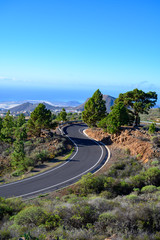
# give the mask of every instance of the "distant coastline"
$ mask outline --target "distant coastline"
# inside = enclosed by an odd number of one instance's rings
[[[60,102],[50,102],[46,100],[26,100],[22,101],[5,101],[1,102],[0,100],[0,109],[9,109],[17,106],[27,102],[35,104],[44,102],[54,106],[63,107],[61,106],[65,107],[72,106],[72,107],[76,107],[81,104],[83,103],[81,102],[76,101]]]

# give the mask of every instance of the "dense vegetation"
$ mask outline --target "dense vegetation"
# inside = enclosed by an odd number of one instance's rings
[[[87,123],[90,127],[94,127],[98,126],[98,127],[102,128],[109,133],[114,134],[112,133],[117,133],[122,125],[133,125],[138,126],[140,122],[140,117],[139,115],[144,113],[148,114],[149,110],[154,106],[157,100],[157,96],[156,92],[151,92],[146,93],[141,90],[135,89],[131,91],[127,92],[123,94],[119,94],[119,96],[115,101],[111,111],[109,114],[107,114],[104,102],[102,98],[102,94],[101,93],[98,89],[89,100],[85,105],[84,110],[82,113],[82,117],[83,121]]]
[[[0,233],[1,239],[16,239],[21,236],[26,236],[26,239],[39,239],[84,240],[103,240],[107,237],[114,235],[116,239],[133,240],[131,239],[145,240],[160,239],[160,208],[159,204],[160,196],[160,164],[158,160],[154,160],[149,164],[142,165],[137,159],[129,156],[127,152],[121,152],[125,157],[121,158],[107,171],[102,174],[97,176],[90,174],[83,176],[79,183],[72,187],[68,188],[68,193],[65,195],[51,195],[24,202],[19,199],[10,199],[6,200],[2,198],[0,200],[0,210],[1,228]]]
[[[61,119],[58,119],[59,116],[57,116],[51,113],[51,111],[46,109],[45,105],[39,104],[32,113],[30,118],[27,123],[23,114],[20,114],[16,119],[11,115],[9,110],[3,119],[0,118],[0,173],[1,177],[8,173],[12,176],[19,176],[23,174],[27,171],[31,171],[34,167],[50,159],[54,159],[58,155],[64,153],[70,149],[67,139],[59,136],[53,131]],[[80,118],[79,114],[69,114],[68,119],[73,119]],[[64,108],[60,116],[64,116],[63,111],[67,115]],[[67,120],[66,117],[62,120]],[[3,181],[2,177],[0,180]]]

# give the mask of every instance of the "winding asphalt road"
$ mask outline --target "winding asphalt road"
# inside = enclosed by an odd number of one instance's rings
[[[28,198],[56,190],[65,187],[74,183],[79,180],[81,176],[89,172],[94,172],[98,170],[105,162],[108,157],[108,153],[106,148],[100,143],[90,139],[83,134],[83,130],[87,127],[83,124],[74,124],[64,128],[63,131],[70,139],[75,145],[75,149],[71,156],[62,164],[52,169],[34,176],[19,181],[6,184],[0,185],[0,196],[8,198],[11,197],[17,197]]]

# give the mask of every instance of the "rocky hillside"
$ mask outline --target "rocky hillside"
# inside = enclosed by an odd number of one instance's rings
[[[160,157],[160,148],[157,147],[156,138],[160,139],[160,133],[157,133],[157,136],[152,136],[152,137],[144,130],[137,130],[139,129],[134,130],[133,128],[126,129],[124,128],[120,134],[116,135],[117,134],[111,135],[109,134],[100,129],[90,129],[90,128],[86,130],[86,133],[91,137],[99,141],[101,141],[107,144],[111,144],[114,143],[119,148],[123,148],[124,150],[129,152],[132,156],[136,156],[138,158],[137,159],[141,160],[146,163],[147,162],[151,159]]]

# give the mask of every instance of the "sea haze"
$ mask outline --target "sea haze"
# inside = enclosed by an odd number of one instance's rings
[[[87,90],[73,90],[66,89],[68,90],[60,89],[51,89],[43,88],[45,89],[39,88],[28,88],[30,87],[25,88],[5,87],[1,87],[0,102],[18,101],[37,100],[41,100],[53,102],[60,102],[77,101],[81,103],[84,102],[87,98],[92,96],[93,92],[93,91],[87,89]]]

